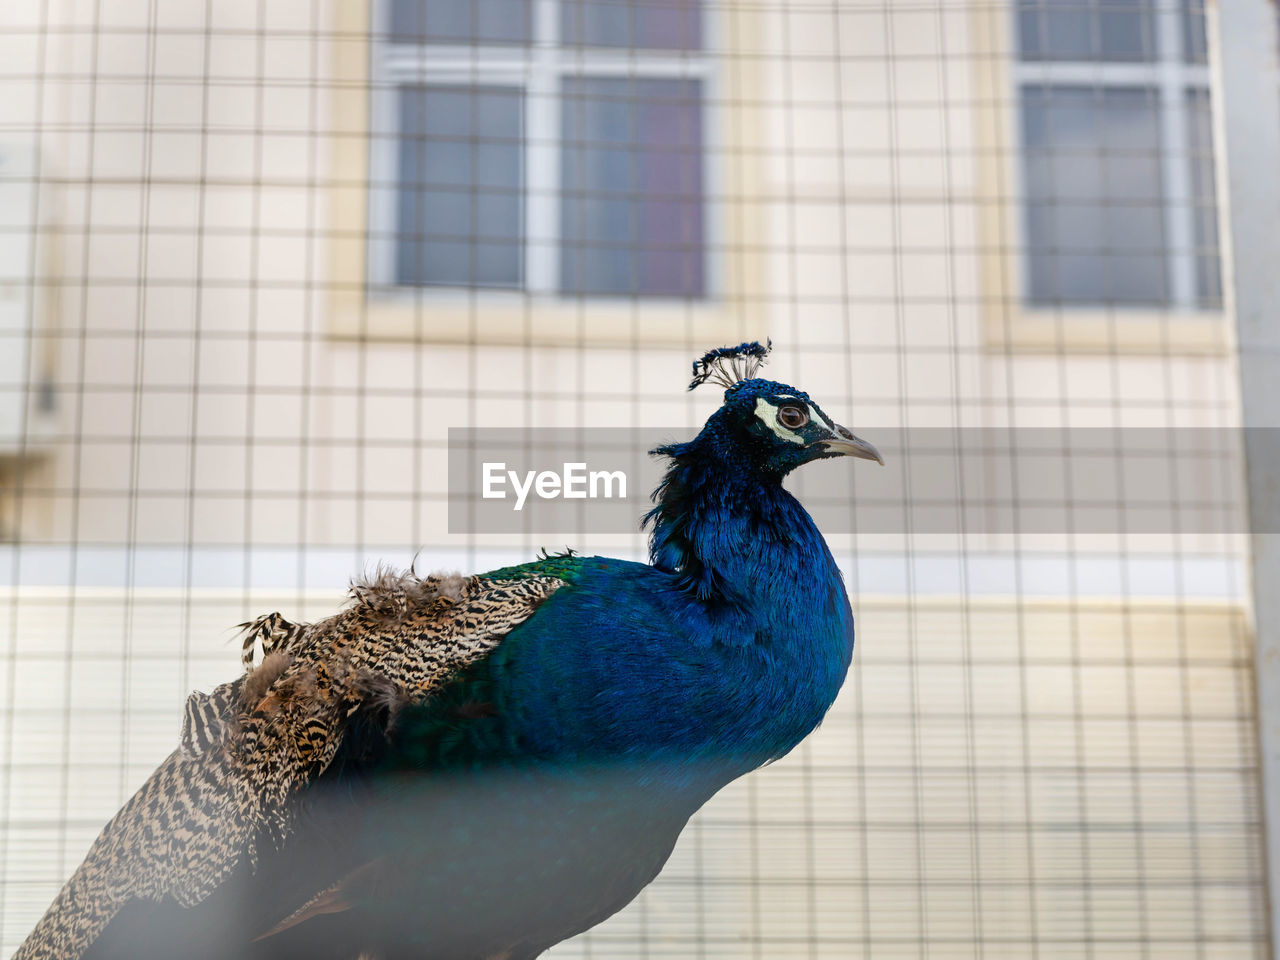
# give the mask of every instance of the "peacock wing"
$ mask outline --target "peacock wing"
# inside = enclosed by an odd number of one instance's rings
[[[380,707],[389,724],[401,707],[426,700],[462,668],[483,658],[565,581],[524,571],[509,578],[380,574],[373,580],[352,585],[350,603],[335,616],[313,624],[291,624],[275,613],[245,626],[249,664],[258,642],[264,657],[243,676],[208,693],[193,693],[184,712],[181,743],[104,828],[84,859],[13,960],[77,960],[127,902],[172,900],[185,908],[200,903],[242,865],[254,869],[263,839],[279,846],[293,832],[300,794],[329,765],[341,745],[348,720],[359,710]]]

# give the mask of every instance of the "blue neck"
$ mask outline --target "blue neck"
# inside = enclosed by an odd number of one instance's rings
[[[746,639],[767,620],[774,630],[808,626],[813,619],[846,619],[848,608],[840,573],[819,531],[800,503],[782,487],[781,476],[769,476],[748,462],[715,415],[695,440],[659,448],[672,462],[654,497],[656,505],[645,519],[652,527],[649,557],[654,568],[677,574],[681,587],[725,624],[726,630]]]
[[[853,652],[853,620],[840,572],[807,511],[781,486],[781,477],[769,477],[741,460],[741,452],[718,433],[714,416],[702,434],[691,442],[662,449],[672,459],[667,475],[654,496],[657,504],[646,519],[652,526],[650,549],[652,566],[675,575],[688,610],[682,621],[695,625],[706,643],[736,651],[716,703],[731,705],[713,717],[746,769],[786,753],[818,724],[839,692]]]

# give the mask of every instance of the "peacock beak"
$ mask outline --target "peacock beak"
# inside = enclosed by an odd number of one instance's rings
[[[818,441],[828,451],[838,454],[876,461],[883,467],[884,461],[881,455],[874,445],[859,438],[846,428],[837,424],[833,424],[834,437]]]

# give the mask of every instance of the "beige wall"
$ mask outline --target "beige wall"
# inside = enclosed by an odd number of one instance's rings
[[[693,429],[715,404],[709,393],[685,394],[687,368],[709,342],[649,343],[638,315],[627,317],[637,348],[394,342],[332,338],[335,128],[350,128],[334,101],[361,102],[364,90],[335,80],[334,60],[362,57],[363,38],[334,29],[336,1],[9,0],[0,7],[0,137],[35,135],[41,149],[41,339],[58,387],[59,420],[31,436],[39,455],[0,496],[20,527],[20,558],[64,544],[121,568],[119,546],[339,550],[332,582],[356,568],[360,552],[462,564],[530,554],[544,539],[468,540],[445,533],[443,439],[449,425],[663,425]],[[850,683],[823,731],[788,760],[725,791],[687,834],[662,882],[607,927],[561,949],[561,956],[633,956],[640,937],[660,956],[953,957],[1057,957],[1258,957],[1264,952],[1248,629],[1242,609],[1243,536],[902,536],[832,536],[858,604],[860,646]],[[1071,346],[1070,319],[1058,317],[1068,350],[1026,353],[990,345],[991,326],[1017,313],[984,279],[992,268],[1017,270],[993,248],[988,178],[1011,159],[988,137],[1008,96],[993,87],[981,5],[836,4],[769,4],[733,54],[735,69],[754,70],[759,191],[739,200],[760,214],[765,324],[776,348],[771,374],[809,390],[828,411],[873,440],[903,426],[1180,426],[1228,429],[1240,424],[1230,353],[1183,353],[1175,337],[1148,354]],[[134,557],[125,589],[17,589],[0,599],[0,689],[14,692],[0,719],[8,800],[3,951],[15,945],[115,805],[172,746],[183,694],[225,680],[237,667],[224,627],[267,609],[320,617],[338,595],[146,589],[158,572]],[[599,550],[639,550],[640,538],[599,538]],[[585,305],[582,324],[618,322]],[[1128,578],[1145,563],[1165,571],[1149,580]],[[922,570],[936,560],[944,599]],[[177,581],[206,587],[199,568]]]
[[[642,320],[581,309],[582,324],[629,323],[638,349],[346,341],[330,338],[335,136],[335,89],[350,105],[353,91],[333,80],[334,63],[361,50],[360,37],[333,31],[333,5],[290,0],[265,5],[226,3],[207,5],[179,0],[156,7],[157,32],[146,33],[146,4],[103,2],[96,44],[86,4],[6,4],[8,70],[0,118],[9,129],[38,127],[46,182],[40,210],[47,267],[38,280],[60,294],[47,321],[60,406],[58,432],[24,482],[20,529],[27,542],[182,544],[445,546],[441,441],[448,424],[697,424],[715,398],[682,393],[688,360],[710,344],[697,340],[651,346]],[[1008,320],[1009,305],[984,291],[982,269],[996,257],[984,229],[983,170],[1007,161],[981,144],[973,106],[987,81],[971,35],[981,18],[960,5],[882,11],[851,2],[838,11],[768,6],[731,56],[734,71],[758,71],[757,143],[763,155],[760,195],[742,201],[762,212],[768,331],[778,347],[772,374],[798,384],[872,436],[898,425],[1232,426],[1238,422],[1234,368],[1227,355],[1183,355],[1174,341],[1154,355],[1070,351],[1021,355],[987,345],[988,324]],[[1239,556],[1238,538],[1220,537],[1193,549]]]
[[[32,437],[40,455],[0,497],[28,558],[47,548],[187,547],[342,549],[333,582],[358,565],[359,551],[478,565],[503,552],[528,556],[543,538],[474,542],[445,533],[443,439],[448,425],[698,425],[716,398],[684,392],[689,361],[713,343],[652,343],[632,316],[636,348],[350,341],[330,336],[336,95],[359,102],[364,91],[334,81],[335,58],[362,56],[362,38],[334,30],[336,1],[10,0],[0,6],[0,136],[34,130],[42,152],[40,334],[59,390],[57,426]],[[1264,949],[1248,633],[1240,603],[1245,545],[1241,535],[966,537],[833,536],[858,601],[860,644],[853,677],[828,725],[794,757],[730,789],[698,820],[655,890],[605,929],[563,949],[562,956],[633,956],[638,935],[663,955],[855,957],[1027,957],[1034,938],[1043,957],[1259,957]],[[1023,353],[989,345],[990,326],[1017,313],[983,281],[994,260],[985,177],[1011,158],[992,148],[974,104],[997,102],[974,31],[983,18],[962,5],[768,3],[752,40],[733,51],[736,68],[757,70],[760,191],[740,200],[759,211],[773,375],[810,391],[829,411],[871,439],[907,426],[1238,426],[1236,375],[1229,353],[1183,353],[1174,341],[1146,354],[1100,349]],[[147,591],[149,572],[133,570],[129,590],[17,590],[0,599],[0,632],[15,655],[0,659],[0,686],[16,696],[1,716],[11,810],[4,950],[23,933],[109,812],[173,744],[182,695],[232,675],[225,626],[270,608],[319,616],[337,595]],[[958,569],[946,591],[1003,597],[927,600],[930,550]],[[587,547],[637,551],[640,540],[612,537]],[[1126,577],[1144,563],[1163,566],[1152,582]],[[1202,592],[1228,597],[1226,605],[1189,601]]]
[[[693,821],[663,875],[637,903],[601,928],[556,950],[559,957],[635,957],[642,941],[658,956],[870,958],[935,956],[1025,959],[1037,941],[1041,957],[1262,957],[1266,938],[1248,630],[1238,609],[1218,604],[1137,604],[863,599],[856,602],[861,644],[846,688],[821,729],[788,758],[727,788]],[[0,622],[19,628],[15,660],[0,660],[0,686],[14,669],[17,700],[0,718],[10,802],[3,944],[7,954],[34,921],[106,819],[174,744],[185,693],[221,682],[236,669],[236,649],[210,640],[228,636],[225,625],[271,609],[306,620],[329,614],[337,594],[33,590],[0,602]]]

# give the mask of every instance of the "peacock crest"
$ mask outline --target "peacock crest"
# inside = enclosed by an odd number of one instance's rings
[[[763,346],[757,341],[745,342],[737,346],[714,348],[692,363],[694,377],[687,389],[692,390],[704,383],[711,382],[729,389],[743,380],[752,379],[767,360],[772,347],[770,339]]]

